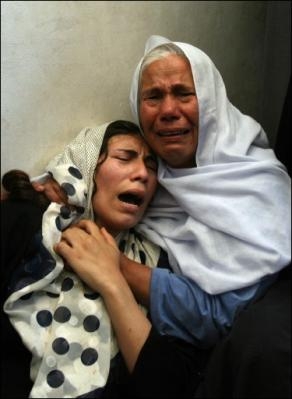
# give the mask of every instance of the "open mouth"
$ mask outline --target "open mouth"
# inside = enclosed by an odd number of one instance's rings
[[[126,203],[131,204],[138,206],[142,205],[143,201],[143,197],[140,195],[136,193],[128,192],[124,193],[122,193],[118,196],[119,200]]]
[[[159,131],[158,134],[161,137],[165,137],[180,136],[188,134],[191,131],[188,129],[181,129],[181,130],[163,131]]]

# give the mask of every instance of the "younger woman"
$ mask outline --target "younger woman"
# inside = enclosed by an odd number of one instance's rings
[[[120,258],[119,247],[129,258],[154,267],[159,265],[160,250],[132,229],[142,217],[154,193],[156,186],[156,160],[134,124],[118,121],[93,129],[85,129],[76,146],[74,164],[61,164],[51,169],[51,174],[68,195],[68,205],[52,203],[44,213],[42,225],[42,236],[35,237],[34,251],[21,261],[13,275],[4,309],[9,316],[11,322],[32,354],[31,373],[33,384],[30,397],[76,397],[80,396],[111,397],[118,395],[139,396],[160,396],[160,390],[151,374],[151,369],[144,373],[145,369],[151,365],[148,353],[150,348],[150,358],[154,352],[165,363],[164,357],[171,356],[170,373],[161,374],[161,386],[164,393],[168,395],[165,389],[169,385],[164,376],[172,380],[177,389],[175,396],[181,391],[183,396],[191,387],[198,361],[192,346],[174,338],[160,337],[151,326],[145,312],[137,303],[119,268]],[[124,369],[118,352],[119,346],[128,370]],[[185,359],[182,367],[178,364],[181,358]],[[159,352],[152,349],[159,345]]]

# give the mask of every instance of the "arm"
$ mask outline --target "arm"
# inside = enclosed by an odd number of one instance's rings
[[[83,220],[78,225],[68,229],[62,234],[62,240],[55,247],[56,252],[64,258],[72,269],[94,290],[99,292],[103,298],[114,328],[119,346],[130,373],[134,367],[140,351],[148,336],[151,328],[151,324],[139,307],[126,281],[120,271],[119,266],[119,261],[120,253],[113,238],[103,229],[100,230],[93,222]]]
[[[193,281],[188,278],[172,273],[168,270],[159,268],[143,270],[140,265],[123,257],[121,264],[121,269],[133,292],[137,299],[149,307],[152,323],[160,334],[166,334],[178,337],[203,348],[213,346],[220,337],[227,334],[239,312],[251,302],[263,294],[275,279],[274,275],[252,286],[216,295],[210,295],[205,292]]]
[[[149,267],[131,260],[123,254],[121,252],[120,261],[120,265],[121,271],[123,275],[131,289],[137,301],[148,308],[150,304],[150,293],[151,277],[152,269]]]

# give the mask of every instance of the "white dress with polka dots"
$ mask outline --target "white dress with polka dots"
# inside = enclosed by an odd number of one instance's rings
[[[67,207],[52,203],[44,214],[42,228],[43,237],[39,237],[39,252],[28,262],[20,265],[18,275],[14,280],[12,293],[5,302],[4,309],[9,316],[11,322],[20,335],[24,343],[32,353],[31,376],[34,383],[30,394],[32,398],[45,398],[75,397],[95,391],[95,395],[106,384],[109,372],[111,359],[117,354],[118,349],[110,321],[101,296],[87,287],[77,275],[64,269],[63,261],[53,250],[53,244],[59,241],[62,230],[72,223],[81,219],[86,205],[87,190],[79,170],[73,165],[60,165],[54,168],[54,177],[67,192],[70,204],[76,206],[73,211]],[[157,265],[160,249],[131,229],[119,236],[119,247],[132,259],[153,267]]]

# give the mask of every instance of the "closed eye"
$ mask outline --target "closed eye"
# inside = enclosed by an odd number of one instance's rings
[[[155,88],[153,89],[147,90],[142,94],[142,98],[145,100],[154,100],[159,99],[163,97],[163,92],[162,94],[161,90]]]
[[[129,161],[133,159],[137,156],[137,152],[133,150],[120,149],[115,152],[117,153],[113,155],[113,158],[123,161]]]
[[[155,172],[156,173],[158,169],[158,165],[156,159],[152,156],[151,155],[144,160],[146,161],[144,161],[147,168]]]

